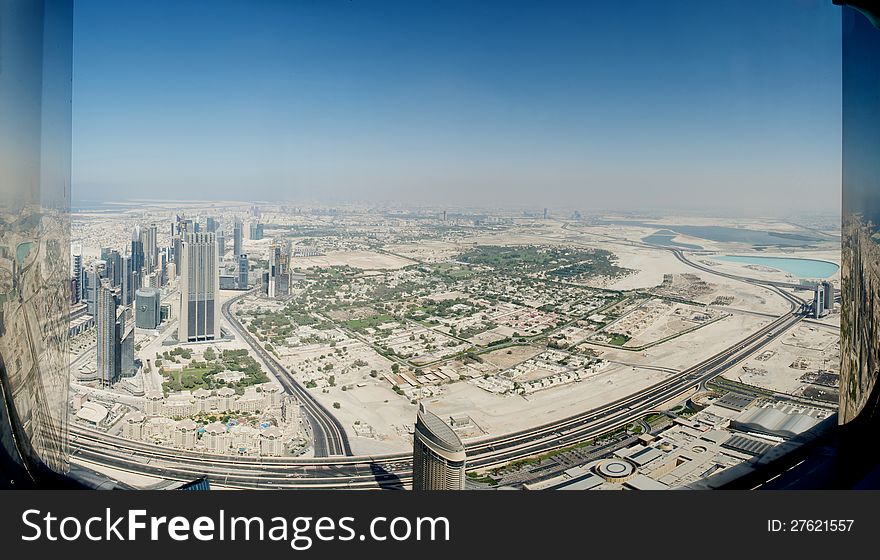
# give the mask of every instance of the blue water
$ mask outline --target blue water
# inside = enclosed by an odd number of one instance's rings
[[[641,227],[662,227],[675,233],[722,243],[733,242],[749,244],[755,246],[787,246],[792,247],[813,245],[823,241],[811,235],[755,230],[723,226],[697,226],[654,223],[636,220],[598,220],[599,224],[625,225]]]
[[[698,245],[677,242],[673,240],[678,234],[667,230],[660,230],[651,235],[643,238],[642,239],[643,242],[654,245],[668,247],[673,247],[692,250],[701,250],[704,248]]]
[[[19,264],[23,264],[29,255],[32,249],[34,244],[31,242],[23,242],[18,245],[16,249],[16,258]]]
[[[837,264],[822,260],[782,257],[724,255],[726,256],[714,256],[710,259],[717,260],[765,266],[787,272],[799,278],[826,278],[832,276],[839,268]]]

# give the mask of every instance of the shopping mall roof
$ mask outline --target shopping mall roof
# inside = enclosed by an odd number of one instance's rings
[[[741,430],[767,434],[789,439],[808,430],[817,424],[821,419],[802,413],[792,413],[788,414],[772,407],[753,408],[745,412],[731,422],[731,427]]]
[[[92,402],[85,402],[75,416],[80,419],[93,424],[99,424],[104,421],[108,414],[108,409],[99,404]]]

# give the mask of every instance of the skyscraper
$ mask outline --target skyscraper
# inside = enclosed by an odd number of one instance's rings
[[[413,465],[413,490],[463,490],[466,478],[465,473],[466,456],[463,444],[457,434],[442,420],[434,414],[426,410],[423,404],[419,404],[414,434]]]
[[[124,255],[121,260],[120,272],[121,276],[121,302],[125,305],[131,305],[134,291],[132,287],[133,278],[132,277],[132,261],[130,255]]]
[[[179,276],[180,272],[181,252],[181,238],[179,234],[175,234],[172,238],[172,244],[171,248],[172,254],[172,259],[175,264],[175,276]]]
[[[117,307],[115,298],[109,281],[102,279],[97,289],[96,315],[95,315],[97,336],[96,359],[96,370],[103,386],[110,386],[115,382],[118,369],[117,365],[119,357],[117,356],[119,331],[117,325]]]
[[[824,298],[825,292],[823,285],[821,283],[816,285],[814,296],[814,307],[813,312],[816,319],[822,317],[826,314],[826,310]]]
[[[182,257],[180,277],[180,304],[178,338],[181,342],[193,341],[216,340],[220,338],[220,305],[216,298],[219,294],[219,263],[215,235],[211,233],[186,233],[182,241]]]
[[[233,234],[233,254],[236,258],[242,254],[242,230],[243,226],[241,221],[237,218],[234,223]]]
[[[156,329],[160,322],[160,311],[161,299],[159,290],[151,288],[142,288],[136,292],[135,323],[138,328],[149,329]]]
[[[123,273],[122,268],[122,258],[120,253],[116,250],[111,250],[108,254],[106,261],[107,270],[106,274],[111,283],[111,286],[115,288],[121,286]]]
[[[834,292],[834,287],[832,283],[828,281],[824,281],[822,284],[824,291],[824,306],[825,310],[829,311],[833,310],[834,306],[835,293]]]
[[[242,254],[237,256],[238,274],[238,289],[246,289],[248,285],[249,275],[249,263],[247,254]]]
[[[222,260],[225,253],[225,235],[222,230],[218,232],[216,237],[218,248],[218,254],[221,260]]]
[[[139,277],[143,270],[145,262],[144,246],[143,244],[140,227],[136,226],[132,233],[131,248],[132,269]]]
[[[82,256],[78,254],[73,256],[73,263],[71,276],[74,282],[74,287],[72,297],[72,302],[77,303],[82,300]]]
[[[88,308],[88,313],[96,317],[97,311],[98,293],[101,282],[101,277],[98,268],[96,264],[92,264],[83,277],[84,279],[84,295]]]
[[[124,306],[120,306],[117,310],[116,331],[117,335],[116,340],[116,360],[115,381],[123,377],[131,377],[136,373],[135,369],[134,354],[134,328],[133,319],[130,307]]]
[[[217,223],[214,218],[210,216],[206,218],[206,231],[209,233],[216,233],[217,229]]]
[[[143,260],[143,272],[148,273],[154,272],[158,265],[157,224],[152,224],[146,229],[141,231],[142,238]]]
[[[270,253],[269,269],[265,289],[269,298],[274,298],[276,295],[276,277],[280,263],[280,247],[274,246]]]

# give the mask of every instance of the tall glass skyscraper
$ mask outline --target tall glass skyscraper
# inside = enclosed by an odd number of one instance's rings
[[[236,258],[241,254],[242,250],[242,232],[243,226],[242,222],[238,219],[234,220],[233,235],[233,253]]]
[[[116,381],[117,373],[117,361],[121,358],[118,354],[118,343],[120,334],[117,328],[117,306],[113,291],[108,280],[104,279],[98,289],[97,310],[95,318],[96,328],[96,362],[97,372],[103,386],[110,386]]]
[[[180,304],[178,338],[182,342],[193,341],[216,340],[220,338],[220,319],[218,255],[214,233],[185,233],[182,244],[182,257],[180,279]]]
[[[67,404],[68,384],[69,240],[72,3],[68,0],[0,1],[0,148],[0,474],[0,488],[56,485],[64,482],[56,473],[68,472]]]

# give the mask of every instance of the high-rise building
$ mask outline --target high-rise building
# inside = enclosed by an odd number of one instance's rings
[[[123,305],[132,305],[133,297],[134,290],[132,286],[133,284],[132,269],[132,261],[130,255],[124,255],[121,260],[121,301]]]
[[[209,233],[216,233],[217,229],[217,223],[214,218],[210,216],[206,218],[206,231]]]
[[[439,417],[425,409],[424,405],[420,403],[414,432],[413,467],[413,490],[463,490],[466,478],[465,468],[466,464],[466,456],[464,447],[458,435]]]
[[[168,282],[167,265],[168,267],[168,254],[167,249],[163,249],[159,254],[157,269],[158,281],[159,287],[165,286]]]
[[[238,277],[238,289],[246,289],[249,282],[249,263],[247,254],[242,254],[237,257]]]
[[[107,270],[106,274],[109,281],[110,280],[112,288],[121,286],[123,273],[122,266],[122,257],[118,250],[112,250],[108,253],[106,261]]]
[[[98,294],[101,282],[101,276],[98,268],[96,264],[93,264],[86,272],[84,276],[84,288],[85,300],[87,304],[88,313],[96,317],[97,310]]]
[[[71,275],[74,283],[73,285],[72,302],[77,303],[82,300],[82,255],[76,253],[73,257],[72,273]]]
[[[217,232],[217,236],[218,254],[222,261],[226,249],[225,244],[225,235],[222,230]]]
[[[815,318],[817,319],[824,316],[827,312],[824,299],[825,292],[824,288],[822,284],[817,284],[815,289],[814,296],[813,313]]]
[[[175,264],[175,275],[179,276],[181,258],[181,238],[179,234],[174,234],[172,237],[172,244],[171,248],[172,254],[172,259]]]
[[[139,277],[145,266],[145,255],[140,226],[136,226],[132,233],[131,248],[132,269]]]
[[[95,319],[97,335],[96,360],[96,371],[103,386],[109,386],[115,383],[119,357],[117,356],[118,346],[117,309],[116,300],[109,282],[103,278],[98,287]]]
[[[135,323],[138,328],[149,329],[156,329],[160,323],[161,317],[160,313],[161,297],[159,290],[151,288],[143,288],[136,291],[135,319]]]
[[[276,279],[280,262],[280,247],[274,246],[270,252],[269,269],[265,288],[267,296],[271,298],[276,298]]]
[[[824,291],[824,307],[827,312],[833,310],[835,297],[834,287],[832,283],[828,281],[824,281],[822,284]]]
[[[235,258],[242,254],[242,232],[243,226],[242,222],[238,219],[234,220],[233,237],[233,254]]]
[[[148,228],[141,231],[143,255],[143,272],[150,273],[155,271],[158,265],[157,224],[151,224]]]
[[[211,233],[186,233],[182,243],[182,258],[180,276],[180,305],[178,339],[182,342],[193,341],[216,340],[220,338],[220,304],[217,299],[219,295],[219,263],[215,235]]]
[[[134,326],[130,308],[126,306],[121,306],[117,309],[116,332],[116,363],[115,379],[118,380],[124,377],[131,377],[136,373],[135,369],[134,352]]]
[[[256,222],[251,222],[249,230],[249,239],[254,240],[262,240],[264,235],[264,227],[262,223]]]

